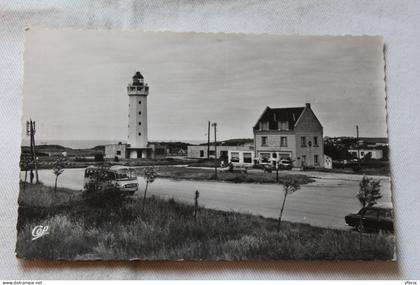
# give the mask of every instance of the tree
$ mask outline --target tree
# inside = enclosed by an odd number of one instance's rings
[[[362,209],[368,207],[375,205],[380,198],[382,198],[382,196],[380,192],[380,180],[374,180],[373,178],[369,178],[365,176],[363,176],[363,177],[359,184],[360,188],[359,191],[356,196],[360,202],[362,206]]]
[[[290,179],[287,179],[282,182],[283,186],[284,195],[280,213],[277,226],[277,233],[281,232],[280,231],[280,228],[282,216],[284,210],[286,199],[289,193],[291,194],[291,193],[295,192],[300,189],[300,187],[299,183],[296,179],[292,178],[288,178]]]
[[[104,157],[103,153],[96,153],[94,156],[94,160],[98,162],[102,162],[104,161]]]
[[[58,158],[55,162],[53,168],[53,172],[56,177],[55,180],[55,184],[54,191],[56,195],[57,187],[57,183],[59,175],[61,175],[64,171],[64,159],[62,158]]]
[[[359,191],[356,196],[361,204],[363,209],[367,207],[370,207],[376,204],[379,199],[383,197],[380,191],[380,180],[374,180],[373,178],[369,178],[364,175],[359,184]],[[362,241],[363,225],[364,211],[361,211],[359,227],[360,238],[359,236],[360,248],[361,248]]]
[[[145,204],[148,187],[149,183],[153,183],[155,179],[156,174],[155,169],[153,166],[149,166],[151,167],[146,167],[144,171],[144,178],[146,181],[146,185],[144,193],[143,204],[143,209],[145,205]]]

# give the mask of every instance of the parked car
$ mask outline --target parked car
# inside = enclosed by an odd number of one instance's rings
[[[249,167],[243,164],[229,162],[225,167],[223,164],[219,170],[219,171],[238,172],[242,172],[246,173]]]
[[[292,166],[292,161],[289,159],[284,159],[280,160],[278,164],[280,170],[281,169],[292,169],[293,165]]]
[[[376,232],[380,230],[390,232],[394,232],[393,223],[392,209],[379,207],[367,207],[362,209],[356,214],[350,214],[345,216],[345,220],[348,225],[355,227],[358,231],[362,230],[360,224],[360,218],[363,214],[362,222],[364,231],[372,231]]]
[[[259,164],[258,167],[262,169],[264,172],[271,173],[273,169],[274,168],[270,165],[272,164]]]

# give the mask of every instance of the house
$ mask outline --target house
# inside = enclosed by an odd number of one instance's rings
[[[262,164],[272,164],[273,166],[282,159],[290,158],[292,161],[294,168],[300,169],[304,167],[309,167],[320,168],[324,167],[323,133],[323,129],[322,125],[311,108],[310,104],[306,103],[305,107],[283,108],[273,108],[267,107],[260,116],[253,128],[254,136],[254,150],[257,163]]]

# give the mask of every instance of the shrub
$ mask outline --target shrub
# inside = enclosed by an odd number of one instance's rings
[[[104,157],[103,153],[96,153],[94,156],[94,161],[98,162],[102,162],[104,161]]]

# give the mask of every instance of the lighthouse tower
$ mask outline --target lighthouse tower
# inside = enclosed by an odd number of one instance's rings
[[[149,156],[150,148],[148,148],[147,119],[147,98],[149,90],[148,85],[144,83],[144,78],[140,72],[136,72],[132,79],[132,83],[128,84],[127,89],[129,98],[128,129],[128,154],[129,158],[146,158]]]

